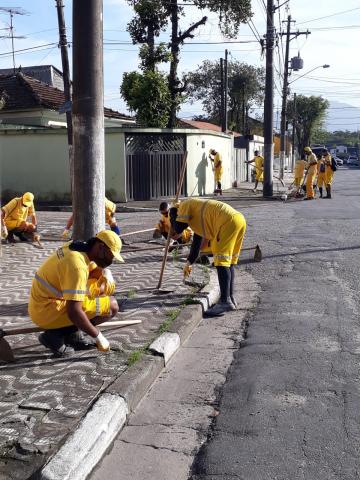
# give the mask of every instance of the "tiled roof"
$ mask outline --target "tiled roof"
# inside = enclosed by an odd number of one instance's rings
[[[213,124],[209,122],[202,121],[188,120],[180,119],[179,124],[179,125],[184,127],[187,128],[203,129],[212,130],[218,132],[222,132],[222,130],[220,126]],[[237,132],[230,132],[235,136],[233,137],[241,136],[241,134]]]
[[[14,75],[0,75],[0,103],[3,103],[3,111],[28,109],[42,107],[57,111],[64,104],[65,100],[64,92],[49,85],[33,78],[22,73],[18,73]],[[108,118],[124,119],[129,120],[133,118],[108,108],[104,108],[104,115]]]

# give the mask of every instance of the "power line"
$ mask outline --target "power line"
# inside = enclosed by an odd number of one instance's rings
[[[303,24],[312,22],[318,20],[328,18],[346,13],[348,13],[356,10],[360,10],[360,7],[358,7],[348,10],[337,12],[333,14],[321,17],[316,18],[302,22],[298,23],[298,25],[302,25]]]

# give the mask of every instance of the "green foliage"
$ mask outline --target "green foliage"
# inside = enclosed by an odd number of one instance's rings
[[[236,61],[231,61],[228,65],[229,101],[229,122],[234,130],[243,131],[244,129],[243,121],[244,115],[243,109],[246,107],[250,108],[256,105],[262,105],[264,97],[265,75],[264,69]],[[220,66],[219,61],[213,61],[205,60],[198,68],[195,72],[190,73],[187,78],[188,84],[187,92],[188,98],[192,103],[196,101],[201,101],[204,109],[208,117],[216,123],[220,123],[221,99]]]
[[[314,143],[320,143],[319,137],[321,139],[321,143],[323,143],[334,146],[338,145],[359,146],[359,131],[351,131],[347,130],[343,131],[341,130],[332,132],[328,132],[324,130],[320,132],[316,132],[316,135],[314,139]]]
[[[128,358],[127,363],[129,367],[131,366],[140,360],[144,352],[144,349],[140,349],[142,350],[136,350],[131,353]]]
[[[320,96],[313,96],[307,97],[299,94],[296,99],[296,134],[298,145],[298,151],[302,152],[304,147],[314,143],[314,139],[316,135],[322,128],[328,107],[329,107],[329,102]],[[289,121],[294,119],[294,100],[289,100],[287,109]]]
[[[157,71],[147,71],[142,74],[134,71],[132,72],[124,73],[121,88],[121,94],[131,110],[135,112],[137,120],[146,127],[163,128],[166,126],[169,116],[170,98],[167,80],[166,76],[162,73]]]
[[[161,334],[167,331],[172,323],[177,317],[179,314],[181,310],[182,309],[175,309],[167,312],[166,315],[167,319],[160,325],[159,329],[159,333],[161,333]]]

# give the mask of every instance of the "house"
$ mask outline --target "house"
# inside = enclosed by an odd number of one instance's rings
[[[30,76],[20,73],[14,74],[0,75],[0,123],[16,125],[44,127],[66,127],[66,113],[58,113],[63,107],[65,103],[65,97],[64,92]],[[105,126],[110,126],[135,125],[135,120],[131,117],[108,108],[104,108]]]
[[[15,73],[22,73],[26,75],[34,78],[40,81],[60,90],[64,90],[63,76],[62,72],[52,65],[42,65],[38,66],[19,67]],[[5,69],[0,69],[0,76],[4,75],[7,76],[14,74],[14,68],[7,68]]]

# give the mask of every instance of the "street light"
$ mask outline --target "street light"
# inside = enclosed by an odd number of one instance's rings
[[[322,65],[315,67],[307,72],[298,77],[290,82],[288,82],[288,86],[289,85],[293,83],[299,79],[307,75],[315,70],[319,68],[328,68],[331,66],[327,64],[323,64],[325,65]]]

